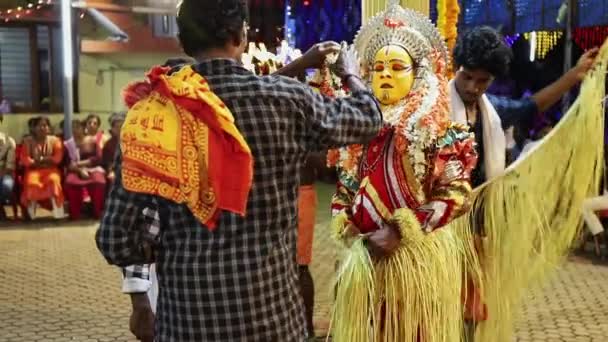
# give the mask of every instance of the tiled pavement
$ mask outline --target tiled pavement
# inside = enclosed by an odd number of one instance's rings
[[[94,226],[90,224],[82,226],[42,228],[47,223],[22,229],[0,229],[0,341],[129,341],[128,322],[130,304],[127,297],[120,294],[120,274],[117,269],[106,266],[96,250],[94,243]]]
[[[524,308],[524,319],[518,323],[518,340],[522,342],[539,341],[562,341],[566,342],[583,341],[608,342],[608,267],[594,265],[581,261],[577,258],[567,263],[552,281],[541,291],[536,292]]]
[[[120,293],[120,274],[117,269],[107,266],[96,250],[93,239],[95,228],[93,223],[57,226],[48,222],[22,227],[0,227],[0,341],[133,341],[128,331],[129,302],[127,297]],[[608,311],[608,267],[592,265],[588,263],[570,262],[547,287],[532,298],[524,309],[525,315],[518,327],[518,340],[523,342],[536,341],[608,341],[608,322],[604,316]],[[328,215],[324,212],[319,215],[315,241],[312,270],[316,285],[316,309],[315,318],[319,332],[327,328],[333,285],[332,277],[336,250],[329,240],[325,223]],[[322,207],[326,202],[329,188],[322,188],[320,195]]]

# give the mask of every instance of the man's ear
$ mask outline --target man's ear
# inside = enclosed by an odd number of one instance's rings
[[[247,45],[248,39],[248,24],[244,21],[243,27],[240,34],[235,36],[234,41],[235,45],[241,47]]]

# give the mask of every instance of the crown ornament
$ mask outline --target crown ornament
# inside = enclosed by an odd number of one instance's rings
[[[448,50],[442,37],[437,29],[429,19],[419,12],[401,7],[397,0],[391,0],[386,10],[375,15],[360,29],[355,38],[354,44],[365,66],[369,68],[373,63],[376,53],[383,47],[390,45],[402,46],[410,55],[418,68],[434,69],[438,66],[431,64],[439,62],[432,55],[439,53],[439,58],[443,65],[447,65],[449,58]]]

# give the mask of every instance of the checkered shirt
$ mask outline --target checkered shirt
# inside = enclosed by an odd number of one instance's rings
[[[157,197],[129,192],[123,188],[120,176],[120,152],[117,158],[117,179],[107,201],[106,210],[96,237],[98,247],[109,263],[123,267],[155,262],[159,284],[156,330],[156,341],[242,341],[279,342],[304,341],[306,334],[303,306],[297,283],[296,247],[297,229],[297,191],[301,166],[309,152],[356,143],[365,143],[377,134],[382,124],[380,109],[370,92],[359,92],[348,98],[333,100],[317,94],[310,88],[294,80],[279,76],[258,77],[229,60],[211,60],[195,66],[195,70],[205,77],[213,90],[224,102],[234,115],[236,124],[251,148],[254,158],[254,179],[248,202],[246,218],[226,212],[221,214],[216,230],[210,231],[201,225],[185,206]],[[154,217],[154,211],[158,211],[160,227],[158,234],[150,233],[150,217]],[[145,246],[152,246],[154,258],[150,258]]]
[[[123,284],[122,291],[125,293],[144,293],[149,291],[152,286],[150,279],[150,264],[135,264],[123,268]],[[154,207],[147,207],[142,210],[142,215],[144,219],[143,229],[150,235],[147,236],[153,240],[156,245],[158,234],[160,231],[160,222],[159,211]]]

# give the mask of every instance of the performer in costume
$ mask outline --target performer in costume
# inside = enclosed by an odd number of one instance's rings
[[[468,210],[468,198],[471,192],[470,173],[477,161],[473,136],[465,125],[452,124],[449,120],[449,107],[445,69],[448,57],[442,38],[429,20],[419,13],[401,7],[393,1],[386,10],[368,21],[355,38],[355,46],[360,55],[374,94],[382,104],[384,127],[374,140],[364,146],[353,146],[330,153],[329,163],[339,168],[339,181],[332,205],[333,218],[332,227],[334,236],[346,246],[344,260],[339,272],[332,335],[335,341],[459,341],[462,331],[462,308],[460,293],[466,248],[464,241],[447,226],[452,220]]]

